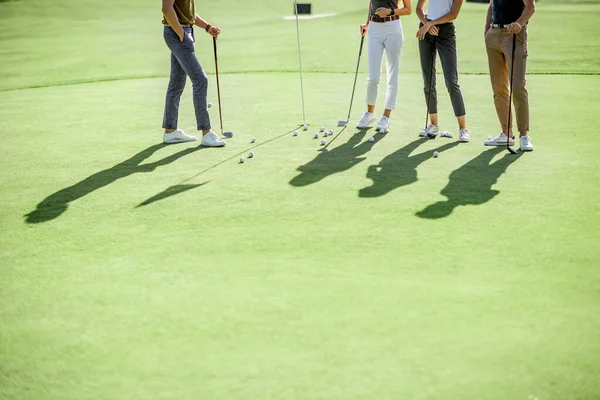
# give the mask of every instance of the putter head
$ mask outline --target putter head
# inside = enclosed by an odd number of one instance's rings
[[[337,125],[338,127],[342,127],[347,125],[349,121],[347,120],[339,120]]]
[[[509,153],[514,155],[518,154],[516,150],[509,146],[507,146],[507,151],[508,149]]]
[[[227,138],[229,138],[229,139],[233,138],[233,132],[224,132],[223,135],[224,136]]]
[[[437,133],[428,133],[427,135],[428,139],[436,139],[437,135]]]

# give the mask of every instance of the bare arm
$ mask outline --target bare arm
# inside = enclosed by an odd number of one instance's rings
[[[432,27],[452,21],[457,18],[463,3],[463,0],[453,0],[453,3],[450,12],[435,20],[429,21],[424,17],[423,27],[421,27],[417,33],[417,37],[420,41],[424,38],[426,33],[429,32]],[[419,11],[416,12],[419,13]]]
[[[425,9],[425,4],[428,0],[418,0],[416,7],[416,14],[419,20],[425,25],[428,21],[426,17],[424,7]]]
[[[535,11],[535,0],[524,0],[525,7],[519,19],[515,22],[510,24],[507,28],[508,32],[515,34],[519,33],[524,25],[526,25],[529,20]]]
[[[401,8],[392,9],[383,7],[377,9],[375,13],[380,17],[394,16],[403,16],[410,15],[412,11],[410,0],[403,0],[403,7]]]
[[[173,6],[175,0],[162,0],[162,12],[167,22],[171,27],[177,34],[181,40],[183,40],[184,34],[183,30]]]
[[[220,33],[221,32],[219,28],[210,24],[202,18],[200,16],[196,15],[194,24],[199,27],[206,30],[210,35],[216,38],[217,38]]]

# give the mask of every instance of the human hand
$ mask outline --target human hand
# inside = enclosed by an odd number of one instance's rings
[[[434,36],[438,36],[439,32],[439,30],[438,26],[434,25],[429,29],[429,33]]]
[[[212,36],[217,39],[221,31],[218,27],[214,26],[211,26],[208,30],[207,32]]]
[[[389,8],[383,7],[379,7],[375,12],[375,14],[381,18],[387,17],[390,16],[390,12],[394,13],[392,12],[394,11]]]
[[[369,24],[361,24],[360,26],[360,30],[361,36],[365,36],[368,30]]]
[[[432,25],[430,23],[426,23],[418,30],[416,36],[418,40],[423,40],[428,32],[432,29]]]
[[[522,30],[522,26],[518,22],[514,22],[510,24],[509,24],[507,28],[507,31],[512,34],[518,34]]]

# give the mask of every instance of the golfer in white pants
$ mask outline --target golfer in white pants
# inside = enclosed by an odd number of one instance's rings
[[[360,26],[361,35],[365,35],[368,30],[368,50],[369,72],[366,98],[367,110],[357,124],[357,128],[363,129],[368,127],[376,120],[375,109],[381,73],[383,56],[385,51],[387,68],[387,88],[385,110],[377,125],[377,130],[382,133],[387,132],[390,126],[390,114],[396,107],[398,91],[400,58],[404,38],[400,16],[411,15],[411,7],[410,0],[404,0],[401,7],[398,0],[371,0],[370,5],[370,15],[369,22]]]

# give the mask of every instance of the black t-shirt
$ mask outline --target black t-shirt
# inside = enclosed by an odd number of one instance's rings
[[[493,0],[492,9],[492,24],[509,24],[515,22],[522,14],[525,7],[523,0]]]

